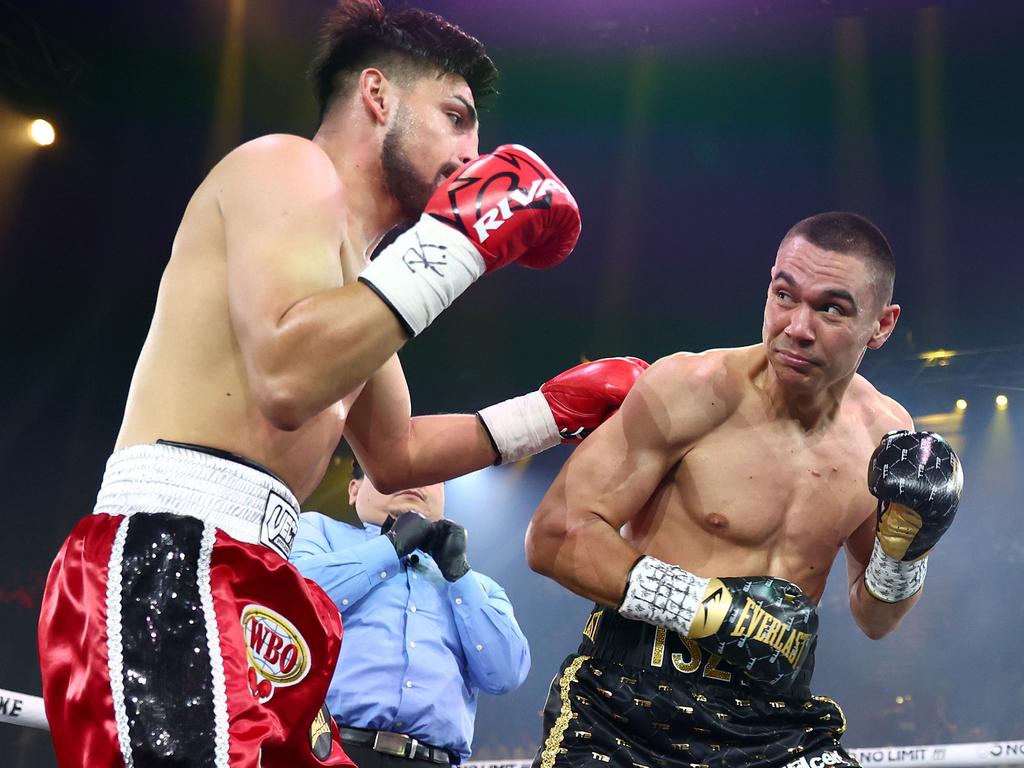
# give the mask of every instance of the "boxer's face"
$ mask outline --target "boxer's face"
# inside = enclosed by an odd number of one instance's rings
[[[823,389],[851,375],[856,369],[866,349],[880,347],[891,333],[899,312],[899,306],[885,303],[869,263],[858,256],[823,250],[798,236],[782,242],[773,269],[764,314],[763,337],[770,364],[778,379],[784,385],[799,388]]]
[[[381,525],[389,516],[396,517],[405,511],[416,511],[433,522],[444,517],[444,483],[400,491],[394,494],[382,494],[365,478],[360,480],[352,480],[349,485],[349,503],[356,508],[358,516],[365,522]]]
[[[471,90],[465,80],[455,75],[447,74],[436,76],[427,75],[413,80],[407,87],[400,89],[400,98],[391,124],[383,142],[381,157],[386,186],[400,205],[403,218],[408,222],[416,221],[433,192],[442,181],[462,165],[478,156],[478,120]]]

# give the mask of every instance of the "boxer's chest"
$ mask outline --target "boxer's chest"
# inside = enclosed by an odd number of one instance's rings
[[[817,542],[833,553],[862,520],[873,503],[866,485],[867,461],[871,451],[860,437],[842,429],[830,434],[803,436],[743,419],[727,424],[700,441],[687,453],[674,475],[674,489],[688,518],[708,532],[743,545],[782,541],[797,536],[804,546]]]

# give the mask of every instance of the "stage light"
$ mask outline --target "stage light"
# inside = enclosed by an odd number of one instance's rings
[[[995,404],[998,409],[1003,410],[1008,407],[1008,397],[1004,394],[998,394],[995,399]]]
[[[918,359],[922,360],[925,368],[935,366],[944,367],[949,365],[952,358],[956,357],[958,353],[954,350],[939,349],[918,354]]]
[[[55,140],[55,128],[47,121],[41,118],[32,121],[29,127],[29,133],[33,141],[40,146],[48,146],[53,144]]]
[[[968,400],[961,398],[956,400],[955,406],[957,410],[961,412],[966,410],[968,406]]]

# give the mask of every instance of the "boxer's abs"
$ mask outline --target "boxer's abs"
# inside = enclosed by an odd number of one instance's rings
[[[116,448],[164,439],[213,447],[237,454],[267,467],[284,480],[299,499],[304,499],[320,481],[343,431],[346,409],[359,393],[324,411],[295,431],[277,430],[259,411],[250,393],[245,365],[232,327],[227,298],[227,274],[222,232],[203,208],[201,187],[187,209],[161,283],[151,327],[135,368]]]

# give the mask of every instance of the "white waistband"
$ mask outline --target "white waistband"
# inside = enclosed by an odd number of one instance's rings
[[[287,486],[269,474],[235,461],[175,445],[146,444],[128,447],[114,452],[108,460],[101,488],[97,497],[94,513],[117,515],[167,513],[194,517],[215,526],[239,541],[264,545],[287,559],[298,527],[299,503]]]

